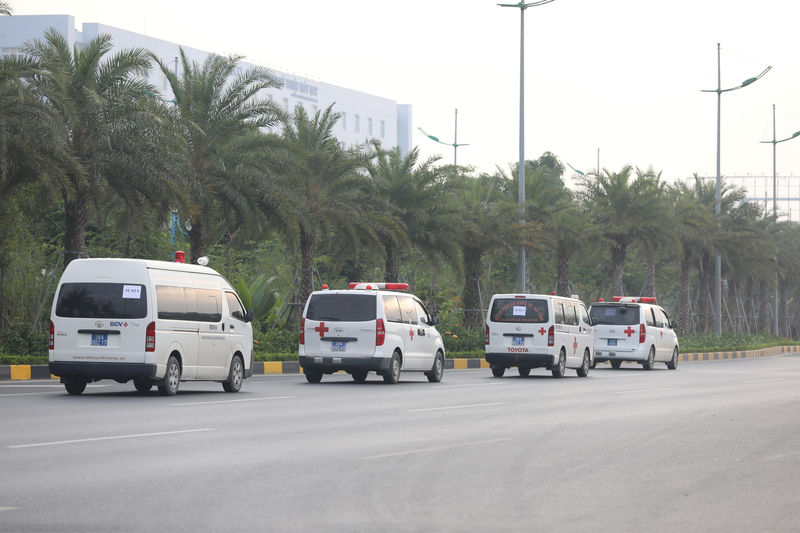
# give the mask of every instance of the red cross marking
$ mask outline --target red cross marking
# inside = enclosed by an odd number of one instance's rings
[[[543,327],[541,328],[540,328],[539,332],[542,336],[543,335],[547,332],[546,331]]]
[[[573,352],[575,355],[578,345],[576,336],[574,339],[573,346]]]
[[[629,338],[634,332],[636,331],[629,326],[628,327],[626,330],[622,331],[627,334]]]
[[[414,334],[413,329],[410,329],[409,332],[411,340],[413,341]]]
[[[313,329],[319,333],[320,338],[322,338],[323,337],[325,333],[329,331],[329,328],[325,326],[324,322],[320,322],[319,326]]]
[[[663,338],[663,331],[660,331],[660,337]]]

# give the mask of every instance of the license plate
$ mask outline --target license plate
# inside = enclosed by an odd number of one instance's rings
[[[332,351],[338,352],[342,352],[345,351],[346,341],[333,341],[332,344]]]
[[[518,336],[514,336],[512,341],[512,345],[515,346],[523,346],[524,344],[524,337]]]
[[[93,333],[91,340],[91,346],[107,346],[107,341],[108,335],[104,333],[102,334]]]
[[[617,339],[608,339],[608,346],[617,346]]]

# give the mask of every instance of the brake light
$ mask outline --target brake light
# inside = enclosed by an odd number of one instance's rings
[[[489,327],[487,324],[485,327],[485,344],[488,345],[489,345],[490,341],[490,332]]]
[[[300,345],[304,345],[305,341],[305,334],[304,336],[305,327],[304,329],[305,323],[305,318],[301,318],[301,325],[299,339],[299,343]]]
[[[382,346],[385,341],[385,328],[383,319],[376,319],[376,346]]]
[[[645,343],[646,339],[646,329],[645,324],[640,324],[639,341],[639,343]]]
[[[54,349],[54,324],[51,319],[49,322],[49,349],[52,350]]]
[[[146,328],[145,347],[145,352],[155,352],[156,336],[155,322],[150,322]]]
[[[554,345],[554,334],[555,330],[554,329],[554,325],[551,325],[548,331],[548,347],[553,347]]]

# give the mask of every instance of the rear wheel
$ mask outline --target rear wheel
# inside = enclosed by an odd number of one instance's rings
[[[610,363],[612,368],[614,369],[618,369],[621,367],[622,361],[620,360],[611,360]]]
[[[304,369],[304,373],[306,378],[309,383],[315,384],[320,382],[322,378],[323,372],[319,370]]]
[[[577,375],[580,377],[587,377],[589,372],[590,366],[590,354],[588,350],[585,350],[582,365],[577,370]]]
[[[163,381],[158,385],[158,389],[161,395],[168,396],[173,396],[177,394],[180,382],[181,370],[178,360],[173,354],[168,359],[166,372]]]
[[[673,351],[672,358],[666,363],[666,367],[671,370],[675,370],[677,368],[678,362],[679,351],[678,347],[675,347]]]
[[[390,362],[389,367],[386,372],[383,376],[384,382],[390,384],[394,384],[398,383],[400,375],[401,360],[399,352],[395,351],[392,356]]]
[[[647,359],[643,362],[643,369],[646,370],[652,370],[654,366],[655,353],[655,349],[651,346]]]
[[[532,368],[526,367],[518,367],[518,371],[520,376],[523,377],[528,377],[530,373],[531,369]]]
[[[437,351],[432,369],[426,373],[426,375],[429,381],[435,383],[441,382],[443,376],[444,366],[444,357],[441,351]]]
[[[145,378],[134,378],[133,381],[135,389],[140,393],[146,393],[150,391],[153,385],[149,379]]]
[[[491,368],[493,376],[499,378],[503,377],[503,376],[505,372],[505,367],[502,366],[492,365]]]
[[[244,375],[244,366],[241,357],[235,354],[231,362],[228,380],[222,383],[223,388],[226,392],[235,393],[240,391],[243,383]]]
[[[67,392],[71,395],[79,395],[85,390],[86,386],[86,382],[65,382],[64,385]]]
[[[560,378],[565,375],[566,367],[566,352],[562,349],[559,354],[558,364],[552,368],[551,372],[553,377]]]
[[[356,370],[351,373],[354,382],[359,383],[364,383],[366,380],[368,374],[368,370]]]

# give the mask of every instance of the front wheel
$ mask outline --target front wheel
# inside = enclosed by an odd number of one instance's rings
[[[678,347],[675,347],[673,351],[672,358],[666,363],[666,367],[671,370],[675,370],[677,368],[679,355],[679,351]]]
[[[505,367],[496,365],[492,365],[491,368],[493,376],[497,378],[502,378],[505,372]]]
[[[173,354],[168,359],[166,372],[162,381],[158,386],[159,394],[166,396],[173,396],[177,394],[179,386],[181,373],[180,365],[177,359]]]
[[[389,367],[386,372],[383,376],[384,382],[390,384],[395,384],[399,381],[401,362],[399,353],[395,351],[392,356],[390,362]]]
[[[584,356],[582,364],[576,371],[579,377],[587,377],[589,372],[590,367],[590,354],[588,350],[584,351]]]
[[[85,390],[86,386],[86,382],[65,382],[64,385],[67,392],[71,395],[79,395]]]
[[[240,391],[244,380],[244,366],[241,357],[236,355],[232,358],[228,380],[223,382],[222,385],[225,392],[235,393]]]
[[[552,368],[551,372],[553,377],[557,378],[561,378],[565,375],[566,367],[566,355],[564,350],[562,349],[559,354],[559,358],[558,362],[556,366]]]
[[[437,351],[432,369],[426,373],[426,376],[430,382],[436,383],[441,382],[443,376],[444,366],[444,357],[441,351]]]

